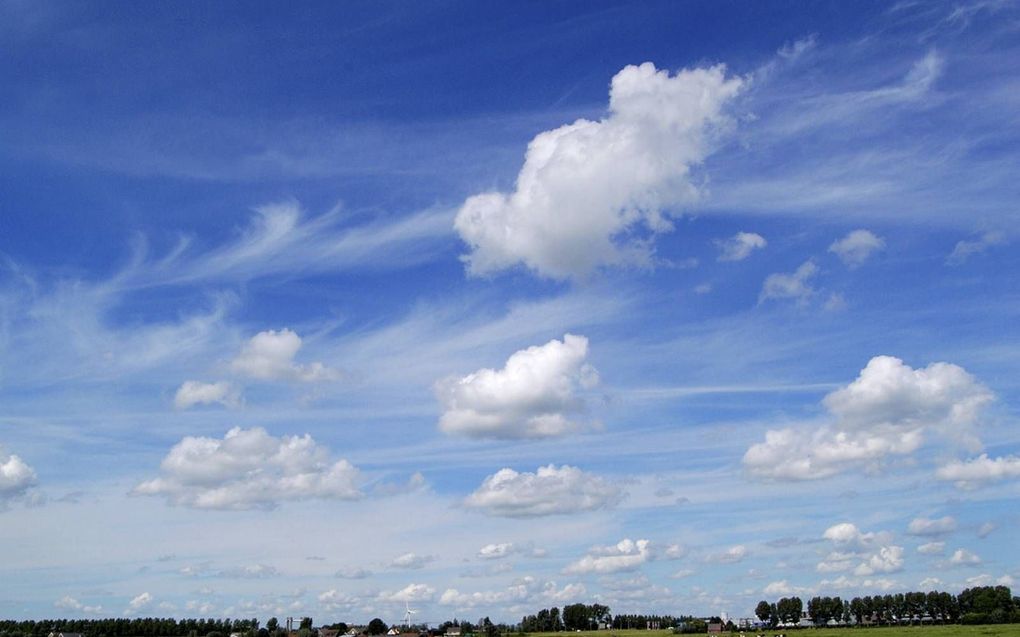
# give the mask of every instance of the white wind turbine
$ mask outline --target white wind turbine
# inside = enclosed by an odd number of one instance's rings
[[[418,611],[414,609],[410,609],[409,604],[406,600],[405,605],[406,611],[404,617],[404,621],[405,627],[410,627],[411,618],[413,614],[417,613]]]

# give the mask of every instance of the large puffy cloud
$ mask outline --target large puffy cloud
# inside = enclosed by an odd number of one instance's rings
[[[912,369],[899,359],[888,356],[873,357],[853,383],[826,396],[823,402],[831,417],[831,423],[815,429],[793,428],[768,431],[764,442],[752,445],[743,457],[744,466],[753,475],[764,478],[786,480],[804,480],[824,478],[858,467],[878,468],[887,456],[911,454],[923,444],[926,431],[935,430],[970,448],[978,444],[973,428],[985,406],[994,398],[991,392],[960,367],[944,362],[934,363],[923,369]]]
[[[589,554],[565,567],[564,573],[571,574],[598,573],[611,573],[634,570],[651,559],[650,541],[643,539],[633,541],[628,538],[622,540],[614,546],[594,548]]]
[[[861,266],[875,251],[882,249],[885,245],[885,241],[867,229],[858,229],[849,233],[829,246],[829,251],[837,255],[850,269]]]
[[[436,392],[444,410],[439,422],[441,431],[475,437],[506,438],[532,438],[558,436],[582,427],[576,419],[586,408],[580,390],[593,387],[598,381],[597,372],[585,361],[588,351],[588,339],[567,333],[562,341],[552,340],[542,346],[532,346],[511,355],[502,370],[482,369],[461,378],[448,378],[436,384]]]
[[[982,454],[978,457],[965,461],[952,461],[937,470],[936,475],[940,480],[951,481],[961,488],[973,488],[985,483],[1020,477],[1020,457],[1012,456],[989,458],[987,454]]]
[[[587,473],[576,467],[548,465],[540,468],[534,473],[516,471],[507,467],[486,478],[477,490],[468,496],[463,503],[467,507],[482,511],[490,515],[506,517],[532,517],[590,511],[614,506],[622,496],[620,489],[599,476]]]
[[[723,66],[683,70],[673,75],[648,63],[623,68],[611,81],[609,115],[600,121],[583,120],[539,134],[531,141],[513,193],[489,192],[469,197],[456,215],[455,228],[472,252],[464,257],[470,273],[483,276],[521,263],[540,275],[560,279],[583,276],[603,265],[649,261],[650,242],[635,234],[671,230],[670,217],[700,197],[690,171],[712,151],[714,134],[730,126],[723,106],[741,90],[742,81],[727,77]]]
[[[221,381],[213,383],[204,383],[200,381],[188,380],[183,383],[175,393],[174,404],[177,409],[186,409],[196,405],[213,404],[219,404],[231,408],[239,406],[242,402],[240,389],[232,383],[225,381]]]
[[[33,468],[23,461],[19,456],[7,453],[0,446],[0,506],[7,500],[24,495],[37,482],[37,475]]]
[[[936,426],[957,430],[968,427],[974,423],[981,411],[992,399],[990,391],[959,366],[943,362],[933,363],[922,369],[912,369],[897,358],[889,356],[873,357],[856,380],[848,386],[829,394],[824,400],[825,406],[846,425],[861,428],[886,425],[911,427]]]
[[[716,242],[720,250],[719,261],[739,261],[748,258],[754,250],[766,247],[767,241],[760,234],[745,232],[738,232],[732,237],[726,240]]]
[[[136,495],[164,496],[170,503],[205,509],[235,509],[272,508],[282,501],[314,498],[348,500],[360,497],[358,470],[345,460],[330,461],[328,451],[319,445],[308,435],[274,437],[261,428],[245,429],[233,428],[221,439],[187,436],[174,446],[161,463],[161,476],[137,485],[131,492]]]
[[[325,366],[320,362],[301,364],[295,362],[294,358],[302,346],[302,339],[294,332],[285,328],[279,331],[269,330],[258,333],[246,343],[239,354],[231,363],[231,368],[235,373],[262,380],[292,380],[306,382],[336,380],[341,377],[338,371]]]

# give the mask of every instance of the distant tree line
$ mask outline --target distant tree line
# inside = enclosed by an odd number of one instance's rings
[[[985,586],[965,589],[958,595],[938,591],[901,593],[860,597],[844,600],[839,597],[817,596],[809,599],[806,610],[814,624],[825,624],[832,620],[845,623],[889,625],[929,621],[939,623],[985,624],[1020,622],[1020,598],[1012,596],[1011,590],[1005,586]],[[798,623],[804,610],[803,601],[798,597],[788,597],[773,603],[763,600],[756,607],[755,614],[766,625]]]
[[[152,618],[67,619],[31,620],[20,621],[0,620],[0,637],[46,637],[52,632],[80,633],[88,637],[229,637],[230,633],[243,633],[251,636],[259,630],[258,619],[190,619]]]
[[[593,630],[603,625],[616,629],[644,629],[652,627],[663,629],[674,628],[685,629],[681,632],[688,632],[687,627],[695,628],[689,632],[706,632],[706,625],[704,621],[690,617],[680,617],[669,615],[641,614],[628,614],[612,615],[610,607],[600,604],[586,604],[578,603],[564,606],[562,611],[557,607],[543,609],[534,614],[524,616],[521,621],[520,631],[525,633],[585,630]],[[700,631],[696,630],[700,621]]]
[[[615,629],[619,629],[636,628],[643,629],[657,626],[662,629],[678,627],[682,622],[684,618],[675,617],[671,615],[639,614],[621,614],[612,618],[611,626]]]

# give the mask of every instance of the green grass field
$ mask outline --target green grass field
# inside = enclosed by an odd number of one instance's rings
[[[789,637],[1020,637],[1020,624],[997,624],[995,625],[963,626],[959,625],[851,628],[787,629],[774,629],[763,632],[768,637],[784,632]],[[549,632],[527,633],[528,637],[567,637],[571,635],[578,637],[662,637],[673,634],[666,630],[635,630],[584,631],[571,633],[563,632]],[[747,637],[752,637],[756,634],[753,630],[742,633]],[[729,632],[722,635],[728,636]]]

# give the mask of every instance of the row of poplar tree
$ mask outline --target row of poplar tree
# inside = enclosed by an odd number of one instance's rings
[[[985,586],[966,589],[957,595],[938,591],[901,593],[860,597],[844,600],[839,597],[817,596],[809,599],[806,609],[800,597],[783,598],[773,603],[764,600],[758,603],[755,613],[760,620],[772,626],[799,622],[805,610],[813,623],[824,624],[830,621],[863,624],[894,624],[924,621],[971,624],[1020,622],[1020,598],[1014,597],[1007,586]]]

